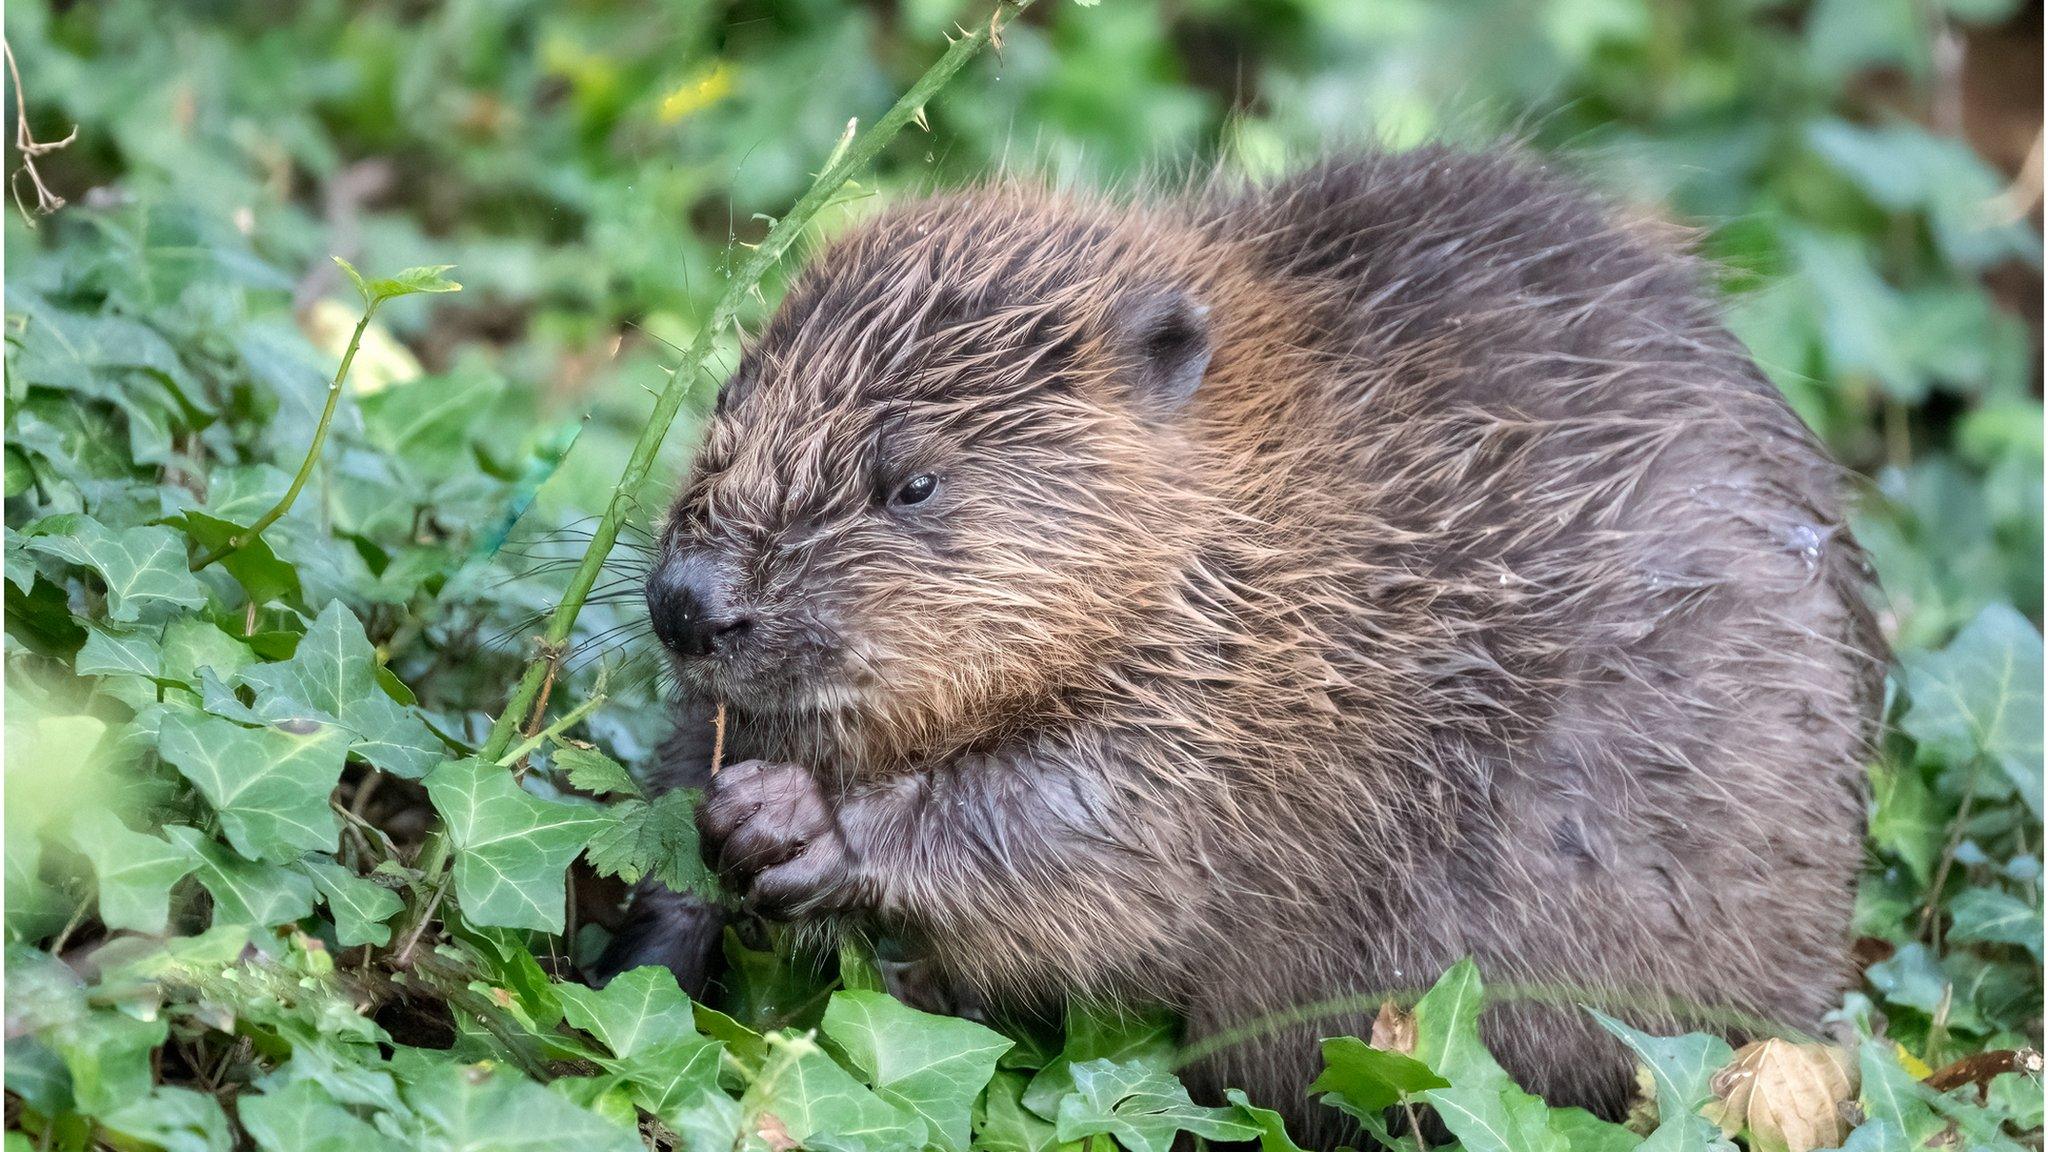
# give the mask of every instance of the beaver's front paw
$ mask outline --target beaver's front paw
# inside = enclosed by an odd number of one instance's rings
[[[697,810],[702,854],[749,910],[779,920],[844,910],[852,902],[855,890],[852,863],[831,804],[810,772],[799,765],[751,760],[729,766],[713,778]]]

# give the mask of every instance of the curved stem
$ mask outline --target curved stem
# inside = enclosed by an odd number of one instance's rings
[[[310,446],[288,490],[278,502],[247,529],[231,537],[227,543],[202,555],[190,563],[190,570],[197,572],[245,547],[260,536],[264,530],[288,512],[308,481],[318,461],[332,422],[343,386],[364,333],[376,310],[378,302],[373,301],[367,307],[354,329],[330,388]]]

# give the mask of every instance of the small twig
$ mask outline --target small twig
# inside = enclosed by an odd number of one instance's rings
[[[710,774],[715,777],[722,768],[727,726],[727,705],[722,699],[717,705],[713,720],[714,741],[710,765]]]
[[[1929,934],[1929,944],[1938,955],[1943,947],[1939,915],[1942,894],[1965,833],[1977,791],[1983,760],[1979,757],[1972,760],[1963,795],[1958,805],[1958,811],[1951,824],[1950,835],[1931,881],[1921,918],[1921,930]]]
[[[2023,1048],[1982,1052],[1963,1058],[1933,1073],[1924,1083],[1937,1092],[1947,1092],[1965,1085],[1976,1085],[1981,1098],[1994,1078],[2004,1073],[2015,1072],[2038,1076],[2044,1069],[2043,1055],[2037,1050]]]
[[[81,900],[71,917],[63,927],[48,949],[49,955],[61,957],[64,948],[70,937],[83,922],[86,917],[87,909],[91,904],[91,900]]]
[[[16,121],[15,148],[21,157],[21,167],[10,179],[10,189],[28,227],[35,228],[35,216],[52,214],[65,205],[66,200],[51,191],[41,177],[35,162],[37,158],[68,146],[77,139],[79,130],[76,124],[63,139],[50,142],[39,142],[34,139],[29,126],[26,110],[27,104],[24,88],[10,43],[0,40],[0,50],[4,50],[5,60],[15,93],[17,114]],[[37,202],[33,213],[23,201],[18,185],[20,177],[24,174],[28,176],[35,191]]]
[[[1422,1133],[1419,1114],[1413,1101],[1404,1096],[1402,1104],[1408,1123],[1410,1137],[1415,1144],[1417,1152],[1429,1152],[1429,1147]]]
[[[545,716],[547,706],[561,666],[567,645],[559,643],[551,644],[544,638],[535,638],[547,665],[546,674],[524,731],[530,737],[537,730]]]
[[[399,951],[395,954],[391,963],[393,968],[404,970],[409,966],[412,952],[423,935],[428,924],[432,922],[433,913],[451,885],[444,878],[436,882],[431,897],[423,907]]]
[[[231,537],[224,545],[208,552],[191,562],[189,570],[197,572],[245,547],[289,510],[306,484],[320,458],[345,381],[364,334],[382,300],[373,299],[368,304],[351,337],[331,385],[310,446],[288,490],[278,502],[247,529]]]

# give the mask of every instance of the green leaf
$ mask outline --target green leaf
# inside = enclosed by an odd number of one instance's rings
[[[1554,1108],[1551,1112],[1550,1123],[1552,1130],[1563,1136],[1571,1152],[1629,1152],[1643,1144],[1643,1138],[1622,1125],[1604,1120],[1581,1108]]]
[[[594,749],[581,748],[571,745],[563,745],[554,750],[553,759],[556,769],[564,773],[570,785],[582,791],[599,795],[615,793],[639,797],[643,792],[624,767],[610,757]]]
[[[983,1120],[974,1135],[974,1147],[982,1152],[1048,1152],[1058,1144],[1055,1125],[1024,1106],[1022,1097],[1030,1081],[1022,1072],[998,1070],[987,1090]],[[1262,1132],[1262,1152],[1287,1152],[1264,1142],[1266,1138]]]
[[[922,1119],[887,1102],[855,1080],[814,1043],[800,1037],[771,1036],[771,1058],[745,1092],[740,1108],[754,1131],[770,1115],[780,1122],[790,1138],[809,1149],[836,1149],[875,1152],[923,1147],[929,1134]]]
[[[1479,1034],[1479,1020],[1484,1001],[1484,988],[1477,965],[1469,956],[1452,965],[1415,1007],[1417,1035],[1414,1058],[1451,1083],[1460,1087],[1505,1086],[1512,1083],[1486,1048]]]
[[[1881,1146],[1889,1147],[1894,1136],[1900,1142],[1895,1146],[1916,1149],[1926,1147],[1929,1140],[1945,1129],[1946,1125],[1930,1106],[1931,1091],[1900,1066],[1894,1049],[1887,1042],[1873,1039],[1864,1041],[1859,1052],[1860,1082],[1859,1101],[1868,1120],[1886,1127]]]
[[[293,731],[274,727],[246,728],[221,718],[172,712],[162,719],[161,755],[197,786],[218,813],[223,833],[240,854],[253,859],[287,863],[308,851],[331,851],[338,843],[339,826],[329,801],[342,772],[348,735],[326,724],[311,723]]]
[[[1107,1133],[1130,1152],[1169,1152],[1176,1134],[1184,1130],[1211,1141],[1247,1141],[1261,1136],[1261,1130],[1232,1109],[1203,1107],[1193,1103],[1182,1083],[1168,1073],[1136,1064],[1097,1060],[1073,1065],[1075,1092],[1061,1101],[1055,1128],[1062,1143]]]
[[[192,1089],[166,1085],[156,1087],[139,1098],[130,1098],[119,1107],[96,1117],[101,1127],[170,1152],[232,1152],[236,1145],[225,1113],[215,1097]]]
[[[1320,1044],[1326,1068],[1308,1088],[1309,1093],[1323,1093],[1323,1102],[1360,1119],[1374,1119],[1403,1098],[1435,1088],[1451,1087],[1451,1082],[1436,1074],[1429,1066],[1409,1056],[1373,1048],[1355,1037],[1324,1038]]]
[[[237,1098],[237,1114],[244,1128],[264,1152],[394,1152],[399,1145],[343,1107],[323,1087],[309,1080],[299,1079],[257,1094],[244,1094]]]
[[[182,539],[168,528],[151,525],[112,530],[88,517],[75,517],[65,534],[32,536],[26,543],[30,549],[97,572],[106,586],[109,618],[119,622],[139,622],[144,608],[162,604],[174,608],[199,608],[207,602],[203,588],[188,568],[187,550]]]
[[[475,759],[447,762],[427,777],[426,786],[432,802],[447,823],[455,851],[453,874],[463,916],[479,925],[536,929],[553,933],[562,931],[565,901],[564,872],[592,835],[610,822],[599,808],[538,799],[522,790],[505,769]]]
[[[1071,1070],[1074,1064],[1094,1060],[1136,1063],[1162,1070],[1170,1069],[1176,1053],[1178,1021],[1164,1013],[1099,1010],[1080,1003],[1069,1003],[1065,1015],[1065,1037],[1062,1051],[1033,1078],[1022,1099],[1025,1106],[1046,1120],[1056,1120],[1061,1099],[1075,1090]]]
[[[213,924],[265,927],[292,922],[312,914],[314,888],[309,877],[274,865],[243,860],[189,827],[171,825],[163,831],[197,859],[196,876],[214,899]]]
[[[1433,1089],[1426,1096],[1438,1115],[1466,1152],[1571,1152],[1567,1139],[1550,1127],[1549,1109],[1536,1097],[1514,1087],[1486,1086]]]
[[[650,875],[675,892],[715,893],[716,881],[702,861],[694,815],[696,795],[683,789],[664,793],[650,802],[627,800],[608,807],[614,821],[596,833],[589,842],[588,861],[600,876],[616,876],[630,885]]]
[[[1643,1147],[1664,1152],[1686,1152],[1727,1147],[1716,1127],[1697,1113],[1712,1096],[1711,1077],[1733,1057],[1733,1050],[1721,1038],[1695,1033],[1672,1037],[1653,1037],[1591,1008],[1587,1009],[1606,1030],[1618,1038],[1648,1068],[1654,1085],[1660,1125]]]
[[[403,901],[396,893],[336,863],[308,858],[298,865],[309,877],[334,916],[337,942],[344,948],[366,944],[382,946],[390,941],[390,929],[385,922],[403,908]]]
[[[127,675],[153,681],[160,675],[161,654],[155,630],[141,627],[131,628],[86,622],[87,639],[77,654],[74,671],[77,675]]]
[[[124,1104],[147,1095],[153,1081],[151,1054],[167,1039],[168,1029],[165,1019],[139,1020],[117,1011],[91,1011],[48,1032],[42,1037],[64,1060],[79,1109],[89,1115],[102,1115],[114,1112]]]
[[[2007,773],[2037,820],[2043,813],[2043,648],[2040,634],[2024,616],[2006,604],[1987,606],[1939,652],[1907,652],[1903,657],[1911,705],[1900,726],[1924,746],[1960,764],[1979,754],[1992,758]]]
[[[331,257],[355,286],[367,305],[373,306],[386,300],[418,293],[441,293],[459,291],[460,285],[441,276],[454,265],[437,265],[408,268],[389,278],[367,280],[347,261],[338,255]]]
[[[417,1139],[407,1143],[430,1152],[465,1150],[484,1152],[553,1152],[566,1148],[584,1152],[646,1152],[637,1131],[577,1106],[566,1096],[534,1083],[508,1068],[483,1065],[461,1065],[450,1062],[433,1064],[407,1083],[403,1095],[418,1120]]]
[[[966,1152],[973,1104],[994,1073],[997,1061],[1013,1042],[972,1021],[928,1014],[910,1008],[883,993],[857,990],[833,994],[820,1027],[825,1038],[880,1097],[925,1119],[932,1143],[947,1152]]]
[[[1712,1097],[1711,1079],[1733,1056],[1733,1050],[1721,1038],[1696,1032],[1667,1038],[1644,1033],[1598,1011],[1587,1009],[1606,1030],[1621,1040],[1649,1070],[1654,1082],[1661,1114],[1694,1112]]]
[[[566,1021],[601,1040],[617,1057],[629,1059],[654,1048],[664,1048],[697,1036],[691,1002],[681,990],[672,971],[661,966],[644,966],[616,976],[602,990],[566,983],[555,985]]]
[[[2037,903],[2023,900],[2003,891],[1973,886],[1957,894],[1948,904],[1947,909],[1951,917],[1948,939],[1956,942],[1980,942],[2018,945],[2027,949],[2037,960],[2041,957],[2043,945],[2043,919],[2041,907]]]
[[[386,693],[378,682],[376,655],[356,617],[338,601],[327,604],[302,638],[291,660],[245,668],[240,675],[241,682],[259,690],[254,712],[267,721],[312,720],[338,724],[353,735],[348,749],[382,770],[410,779],[419,779],[446,755],[439,742],[418,718]]]
[[[161,644],[159,674],[164,678],[197,687],[199,669],[210,669],[219,676],[229,676],[257,660],[247,643],[227,633],[207,619],[192,617],[177,617],[167,624]]]
[[[1260,1152],[1304,1152],[1286,1132],[1284,1119],[1277,1111],[1253,1105],[1244,1091],[1235,1088],[1226,1090],[1226,1097],[1259,1132]]]
[[[108,929],[161,933],[167,924],[170,889],[198,865],[187,850],[154,836],[130,830],[116,815],[102,808],[90,807],[80,810],[70,822],[70,837],[77,849],[91,861],[96,876],[100,919]]]

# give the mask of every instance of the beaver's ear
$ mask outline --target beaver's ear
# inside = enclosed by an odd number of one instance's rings
[[[1132,391],[1138,398],[1169,410],[1185,404],[1195,393],[1211,361],[1212,345],[1208,325],[1209,309],[1176,288],[1142,295],[1125,303],[1113,322],[1118,330],[1117,342],[1132,364]]]

